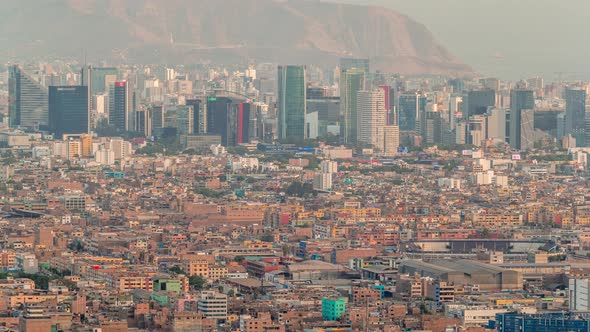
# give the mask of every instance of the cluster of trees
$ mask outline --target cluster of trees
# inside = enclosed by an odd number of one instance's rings
[[[529,156],[528,159],[540,161],[571,161],[572,159],[572,155],[566,153],[564,154],[555,154],[541,155]]]
[[[190,276],[189,279],[189,285],[194,288],[198,290],[202,290],[206,287],[207,283],[207,281],[204,277],[196,275],[194,276]],[[168,268],[168,271],[173,273],[187,275],[187,274],[181,267],[177,266],[173,266],[173,267]]]
[[[304,197],[311,194],[311,195],[315,195],[316,194],[311,183],[304,183],[297,181],[290,183],[289,185],[285,190],[285,194],[289,196]]]
[[[209,198],[219,198],[223,196],[224,194],[224,192],[222,192],[206,188],[197,188],[196,187],[195,192]]]
[[[76,289],[76,284],[63,278],[66,276],[72,275],[70,271],[59,271],[55,269],[49,269],[38,273],[33,274],[22,272],[11,273],[5,272],[0,272],[0,279],[6,280],[10,275],[14,278],[27,278],[33,280],[35,283],[35,288],[40,289],[47,290],[49,287],[49,282],[57,280],[63,285],[67,286],[70,289]]]
[[[360,173],[364,175],[370,174],[376,172],[380,173],[385,172],[394,172],[400,174],[407,173],[411,173],[412,169],[402,167],[397,165],[392,165],[394,166],[377,166],[372,168],[364,169],[360,170]]]

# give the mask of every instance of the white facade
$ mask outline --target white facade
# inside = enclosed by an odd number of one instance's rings
[[[95,109],[98,114],[101,114],[108,115],[108,110],[109,98],[107,94],[101,94],[93,96],[94,100],[93,104]]]
[[[314,189],[321,190],[330,190],[332,187],[332,174],[328,173],[315,173],[313,181],[313,185]]]
[[[586,312],[590,311],[590,279],[569,279],[569,303],[571,311],[581,311]]]
[[[397,154],[398,149],[400,145],[400,137],[399,126],[385,126],[384,131],[383,148],[382,150],[386,156],[392,156]]]
[[[319,133],[319,113],[317,112],[312,112],[314,113],[309,113],[305,114],[305,138],[308,139],[315,139],[318,137]]]
[[[438,186],[450,189],[461,189],[461,184],[462,180],[461,179],[453,178],[439,178],[438,181]]]
[[[383,89],[378,89],[371,91],[359,91],[357,95],[357,141],[360,143],[364,143],[380,150],[383,150],[384,128],[386,121],[385,98]]]
[[[449,108],[449,123],[450,129],[454,129],[456,125],[456,121],[458,113],[460,112],[460,106],[462,102],[462,97],[460,96],[452,96],[450,97]]]
[[[320,168],[322,173],[337,173],[338,171],[338,163],[334,161],[326,160],[325,160],[320,163]]]
[[[203,314],[207,318],[211,318],[221,320],[227,319],[227,295],[219,293],[212,291],[205,291],[207,292],[202,292],[198,299],[197,307],[198,311]]]
[[[112,149],[100,148],[95,154],[95,162],[96,162],[102,165],[113,165],[115,162],[115,156],[114,151],[110,150]]]
[[[48,146],[37,146],[32,148],[32,157],[35,159],[37,159],[43,156],[48,156],[52,153],[51,152]]]

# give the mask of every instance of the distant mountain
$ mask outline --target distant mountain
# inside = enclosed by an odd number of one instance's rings
[[[255,60],[272,62],[336,64],[340,56],[371,57],[372,68],[408,74],[436,73],[453,74],[471,73],[471,68],[462,63],[442,46],[424,26],[396,12],[379,7],[347,5],[307,0],[277,1],[273,0],[8,0],[3,0],[0,9],[0,59],[30,58],[52,56],[79,59],[86,54],[90,62],[102,59],[154,63],[193,62],[204,60],[223,63]]]
[[[588,17],[590,10],[590,0],[569,0],[565,1],[547,0],[496,0],[492,1],[472,0],[331,0],[361,5],[381,5],[409,16],[425,24],[433,33],[438,40],[454,54],[474,68],[479,74],[506,79],[517,80],[541,75],[547,80],[590,80],[590,67],[587,62],[590,55],[590,43],[586,42],[590,28]]]

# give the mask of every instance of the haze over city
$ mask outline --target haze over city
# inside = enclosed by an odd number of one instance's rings
[[[588,47],[585,43],[589,3],[583,1],[365,0],[330,1],[300,0],[3,0],[0,4],[0,324],[0,332],[125,332],[129,331],[222,332],[586,332],[590,331],[590,117]]]

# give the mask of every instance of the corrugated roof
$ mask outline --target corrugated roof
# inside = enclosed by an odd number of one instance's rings
[[[435,274],[442,274],[447,273],[455,271],[453,270],[442,266],[429,263],[419,260],[405,260],[400,263],[401,266],[407,266],[420,270],[428,272]]]

